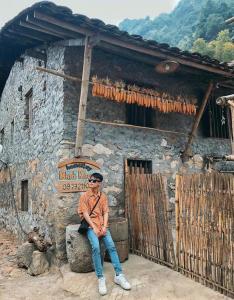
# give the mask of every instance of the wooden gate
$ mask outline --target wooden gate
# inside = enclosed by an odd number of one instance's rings
[[[176,210],[177,240],[176,252],[178,268],[180,272],[214,289],[224,293],[230,296],[234,296],[234,176],[225,174],[198,174],[194,175],[177,176],[176,185]]]
[[[129,222],[130,232],[130,248],[133,253],[143,256],[151,260],[173,267],[175,263],[172,235],[172,231],[168,219],[168,199],[166,191],[165,181],[161,175],[151,174],[142,174],[131,172],[131,174],[127,173],[125,177],[126,189],[125,188],[126,202],[126,210]]]

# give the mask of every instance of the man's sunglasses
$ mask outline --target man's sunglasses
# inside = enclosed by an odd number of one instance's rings
[[[88,181],[93,183],[100,182],[99,180],[93,179],[89,179]]]

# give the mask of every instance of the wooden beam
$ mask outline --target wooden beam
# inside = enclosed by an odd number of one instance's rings
[[[56,36],[54,37],[62,38],[62,39],[66,38],[66,37],[56,33],[54,33],[51,31],[47,29],[44,29],[32,24],[26,23],[28,22],[20,21],[19,24],[19,26],[33,30],[33,31],[45,33],[49,35]]]
[[[85,38],[77,38],[75,39],[71,39],[61,40],[57,42],[53,43],[56,45],[67,47],[75,47],[84,46],[85,44]]]
[[[72,38],[76,39],[82,36],[78,33],[74,33],[74,31],[67,30],[58,26],[52,24],[47,22],[45,22],[41,20],[36,19],[30,16],[27,16],[26,18],[26,22],[31,24],[35,25],[44,29],[47,29],[54,32],[55,33],[67,36],[67,38]]]
[[[190,133],[187,144],[184,151],[183,152],[182,156],[182,160],[186,160],[190,155],[191,149],[190,149],[192,142],[194,138],[195,133],[197,129],[201,119],[209,98],[214,86],[215,85],[211,82],[209,85],[205,95],[201,106],[194,122],[191,133]]]
[[[171,54],[167,49],[160,51],[160,49],[149,49],[142,46],[139,46],[129,42],[123,41],[117,38],[108,36],[100,33],[99,34],[100,41],[103,41],[113,45],[115,45],[121,48],[126,48],[138,52],[153,56],[154,57],[159,57],[163,59],[171,60],[175,60],[180,64],[195,68],[209,72],[219,74],[224,76],[233,78],[234,75],[229,72],[220,69],[209,65],[205,65],[201,63],[192,61],[188,59],[184,59],[176,56],[171,55]],[[87,29],[65,22],[44,14],[34,11],[34,18],[41,20],[72,31],[82,34],[87,35],[93,35],[94,31]]]
[[[83,68],[82,78],[81,91],[80,97],[79,108],[77,126],[76,138],[75,153],[75,157],[83,156],[82,155],[82,148],[84,132],[84,123],[83,121],[86,117],[86,112],[87,102],[88,92],[90,73],[91,68],[92,52],[92,48],[93,48],[90,44],[90,37],[87,37],[85,43],[84,55]]]
[[[68,80],[74,81],[76,82],[80,82],[83,80],[77,77],[75,77],[68,75],[64,74],[58,71],[45,68],[41,67],[36,67],[36,70],[43,72],[44,72],[57,76],[64,78]]]

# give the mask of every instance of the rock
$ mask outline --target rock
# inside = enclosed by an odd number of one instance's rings
[[[94,156],[93,146],[89,144],[84,144],[82,147],[82,153],[86,156],[90,157]]]
[[[100,167],[101,168],[102,168],[104,164],[104,160],[101,158],[99,159],[97,159],[96,162]]]
[[[113,192],[119,194],[122,190],[121,189],[114,186],[110,186],[103,188],[103,192],[107,194],[110,192]]]
[[[112,171],[119,171],[119,165],[117,164],[109,167]]]
[[[70,225],[66,227],[66,248],[68,261],[70,265],[71,270],[74,272],[80,273],[84,273],[89,272],[93,270],[91,247],[88,240],[86,236],[78,233],[78,229],[80,225],[81,224],[76,224],[78,225]],[[101,251],[101,252],[104,258],[104,248],[102,244]]]
[[[173,169],[177,167],[178,163],[178,161],[172,161],[171,164],[171,168]]]
[[[20,268],[28,268],[30,265],[31,264],[33,251],[35,250],[35,248],[34,244],[27,242],[26,242],[18,248],[16,256],[17,256],[17,263]]]
[[[101,154],[109,156],[109,155],[113,153],[113,151],[106,147],[101,144],[97,144],[93,147],[93,151],[97,154]]]
[[[175,198],[173,197],[172,196],[169,200],[170,203],[175,204]]]
[[[193,162],[195,167],[201,169],[203,166],[203,157],[197,154],[193,156]]]
[[[49,270],[49,264],[46,258],[46,257],[45,253],[41,252],[37,250],[33,252],[31,265],[30,266],[28,270],[28,272],[29,274],[34,276],[42,274]]]
[[[112,195],[108,195],[108,198],[109,206],[117,206],[117,199]]]
[[[162,147],[166,147],[167,145],[167,141],[164,139],[162,139],[161,144]]]

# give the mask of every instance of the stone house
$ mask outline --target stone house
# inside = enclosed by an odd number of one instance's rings
[[[82,84],[63,77],[61,73],[78,78],[82,77],[85,37],[92,37],[92,53],[90,77],[96,75],[100,78],[108,78],[113,82],[123,82],[129,85],[158,90],[177,97],[181,95],[196,106],[198,112],[207,97],[208,102],[199,125],[187,160],[183,162],[180,155],[185,149],[196,116],[176,112],[164,113],[152,108],[113,101],[94,96],[89,88],[83,135],[82,146],[82,155],[98,163],[104,176],[104,191],[108,194],[111,216],[124,216],[124,180],[125,164],[130,167],[141,167],[145,172],[162,173],[168,178],[168,190],[172,213],[174,209],[174,185],[176,173],[199,172],[206,172],[205,157],[210,156],[220,157],[231,153],[230,138],[232,133],[228,122],[229,114],[228,109],[216,107],[215,100],[219,95],[228,95],[234,87],[233,82],[233,73],[234,69],[211,58],[182,51],[154,41],[147,41],[138,36],[132,36],[111,25],[106,25],[101,21],[72,13],[68,8],[57,6],[50,2],[40,2],[26,9],[3,27],[0,34],[0,84],[1,90],[0,113],[0,142],[3,146],[0,168],[0,225],[8,228],[23,238],[19,222],[27,233],[33,226],[39,226],[41,231],[54,242],[57,260],[66,260],[65,243],[65,229],[68,224],[78,222],[76,209],[79,193],[62,193],[56,187],[58,180],[58,162],[74,158],[80,95]],[[233,164],[216,163],[211,167],[219,171],[232,170]],[[38,67],[57,71],[61,76],[38,71]],[[208,96],[207,89],[211,81],[214,85]],[[173,72],[167,72],[175,65],[177,69]]]

